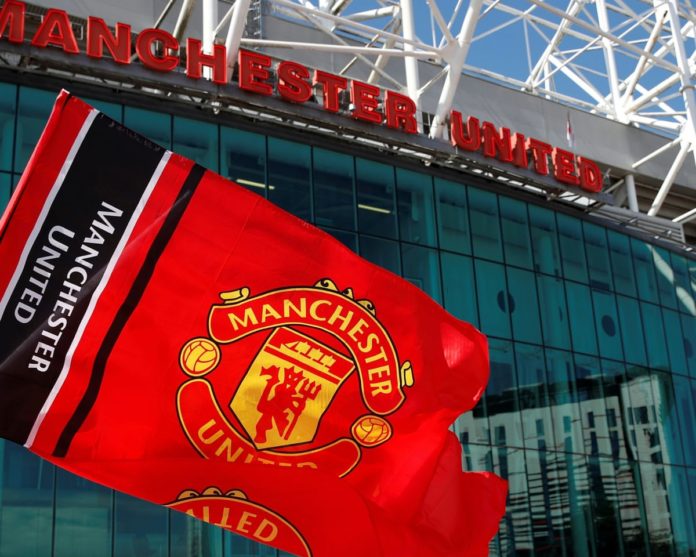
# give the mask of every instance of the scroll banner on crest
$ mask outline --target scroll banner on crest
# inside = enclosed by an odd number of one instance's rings
[[[489,473],[462,473],[460,444],[447,427],[478,401],[489,378],[486,339],[471,326],[455,319],[414,286],[356,256],[334,239],[243,188],[139,136],[63,91],[0,225],[0,435],[81,476],[303,557],[456,557],[485,555],[505,508],[506,483]]]

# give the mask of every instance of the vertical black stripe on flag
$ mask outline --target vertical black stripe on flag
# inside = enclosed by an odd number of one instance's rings
[[[157,262],[165,249],[188,205],[190,200],[205,172],[203,167],[195,164],[179,192],[175,201],[147,254],[146,258],[133,283],[130,290],[118,311],[98,351],[89,384],[85,393],[59,439],[53,454],[56,458],[65,456],[75,435],[80,428],[96,401],[103,379],[108,359],[122,331],[139,303],[155,269]]]
[[[37,416],[58,379],[70,347],[96,288],[127,227],[128,223],[165,151],[124,128],[106,116],[98,114],[91,125],[39,230],[0,320],[0,436],[22,444],[26,442]],[[31,183],[25,195],[31,195]]]

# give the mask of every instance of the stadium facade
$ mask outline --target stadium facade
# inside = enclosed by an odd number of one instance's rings
[[[490,555],[634,556],[696,556],[696,261],[691,248],[696,235],[687,219],[670,220],[696,205],[694,158],[688,153],[677,169],[663,151],[633,172],[635,154],[659,150],[666,140],[655,133],[469,75],[461,76],[448,120],[460,119],[459,142],[444,142],[428,132],[439,125],[437,95],[421,95],[417,112],[410,112],[407,94],[392,97],[396,117],[383,126],[354,114],[369,95],[346,86],[336,93],[334,111],[320,82],[303,98],[301,85],[286,95],[279,93],[278,62],[292,61],[297,75],[316,71],[372,84],[371,68],[348,52],[306,49],[288,52],[262,40],[268,37],[322,44],[321,30],[303,25],[259,2],[247,3],[246,28],[252,78],[241,66],[219,83],[191,75],[182,50],[172,68],[150,68],[133,41],[127,51],[128,65],[114,63],[114,53],[88,57],[87,16],[103,17],[112,30],[118,21],[131,25],[134,36],[153,26],[165,3],[54,2],[26,5],[22,40],[8,40],[9,19],[0,42],[0,205],[4,208],[49,115],[57,91],[64,87],[139,133],[231,179],[333,235],[361,255],[416,284],[455,315],[476,325],[490,338],[491,381],[481,403],[456,423],[466,470],[492,470],[509,481],[508,509]],[[277,551],[72,476],[10,443],[0,442],[0,557],[276,556]],[[31,42],[50,8],[67,10],[79,52]],[[666,206],[669,217],[646,213],[665,176],[672,174]],[[187,34],[195,39],[205,12],[192,8]],[[388,112],[388,80],[375,95],[375,110]],[[440,70],[425,58],[417,64],[423,82]],[[334,44],[361,48],[360,37],[337,33]],[[394,75],[411,71],[402,61],[391,60],[384,65]],[[176,35],[179,21],[170,13],[160,26]],[[163,52],[148,44],[149,55],[161,60]],[[467,147],[479,130],[484,142]],[[535,150],[530,137],[549,147]]]

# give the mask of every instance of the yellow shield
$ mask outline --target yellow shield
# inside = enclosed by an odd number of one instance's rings
[[[354,369],[353,361],[329,347],[290,328],[280,327],[271,334],[252,363],[237,390],[230,404],[231,409],[244,428],[257,449],[267,449],[310,442],[314,437],[322,417],[341,385]]]

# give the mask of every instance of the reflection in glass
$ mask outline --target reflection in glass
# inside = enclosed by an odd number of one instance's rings
[[[473,252],[475,256],[498,261],[503,261],[503,251],[499,223],[497,196],[493,193],[474,188],[469,188],[469,210],[473,248]]]
[[[396,175],[398,199],[398,217],[400,229],[400,240],[430,246],[436,246],[434,205],[433,198],[433,183],[430,177],[420,173],[397,168]]]
[[[655,246],[650,246],[650,250],[652,251],[660,303],[664,306],[673,309],[677,309],[675,282],[675,277],[674,272],[670,264],[671,261],[669,252],[663,248]]]
[[[533,273],[519,269],[508,267],[507,272],[509,297],[508,304],[511,316],[513,335],[514,339],[520,341],[541,344],[542,340],[539,316],[539,306],[536,291],[536,285]]]
[[[602,357],[619,360],[623,359],[623,353],[620,327],[616,307],[616,303],[614,295],[598,289],[592,288],[592,294],[594,305],[595,321],[600,353]]]
[[[573,282],[568,281],[566,284],[566,292],[573,350],[577,352],[589,354],[597,354],[597,339],[591,293],[587,286]]]
[[[696,317],[693,317],[682,314],[680,316],[682,328],[684,347],[684,352],[691,377],[696,378]]]
[[[673,252],[670,252],[671,262],[671,267],[674,273],[676,296],[679,310],[693,316],[696,315],[696,304],[694,300],[694,294],[690,280],[687,260],[683,257]]]
[[[676,404],[676,409],[679,419],[684,451],[684,463],[688,466],[696,466],[696,382],[690,380],[686,377],[678,375],[673,375],[673,381]]]
[[[11,173],[15,141],[15,122],[17,89],[15,85],[10,84],[0,83],[0,169]]]
[[[356,173],[358,212],[358,224],[360,232],[397,239],[397,230],[394,167],[388,165],[356,157]]]
[[[516,365],[519,397],[525,447],[542,450],[554,447],[554,434],[548,395],[544,356],[541,347],[519,343],[515,343]]]
[[[640,303],[643,324],[645,329],[645,333],[644,337],[646,341],[648,360],[650,367],[657,369],[669,369],[669,362],[667,348],[665,340],[661,309],[657,306],[647,303]]]
[[[638,296],[642,299],[649,302],[658,303],[657,285],[656,280],[652,253],[648,244],[631,237],[631,245],[637,285],[638,289]]]
[[[510,328],[509,311],[511,305],[511,298],[508,293],[504,267],[498,264],[476,259],[475,264],[476,281],[480,311],[481,330],[486,334],[506,338],[511,338]]]
[[[544,275],[537,275],[537,287],[539,298],[539,308],[541,316],[542,328],[545,344],[557,348],[570,350],[570,343],[567,314],[565,300],[564,284],[561,280]]]
[[[620,413],[618,401],[607,399],[603,390],[603,380],[599,358],[582,355],[575,355],[575,377],[578,396],[584,443],[584,452],[589,455],[606,454],[612,454],[611,437],[609,433],[609,422],[613,423],[615,416]]]
[[[221,149],[220,156],[221,174],[242,186],[260,195],[265,196],[267,192],[266,181],[266,136],[243,130],[221,127],[220,131]]]
[[[219,528],[179,512],[172,511],[169,516],[171,532],[170,537],[171,550],[170,557],[223,557],[223,531]],[[249,540],[249,546],[260,545]]]
[[[522,424],[522,418],[520,412],[519,394],[516,382],[514,356],[511,342],[494,339],[489,339],[490,368],[491,372],[489,382],[486,390],[487,406],[492,441],[493,445],[523,447]]]
[[[671,372],[688,375],[688,369],[686,360],[684,334],[683,335],[679,314],[675,311],[664,308],[662,308],[663,319]]]
[[[224,557],[276,557],[280,553],[271,547],[259,544],[247,538],[225,531],[223,541]]]
[[[440,248],[467,254],[471,253],[467,195],[467,188],[463,185],[438,178],[434,179],[437,202],[437,213],[439,236]]]
[[[315,220],[318,225],[330,226],[348,230],[355,230],[356,223],[354,171],[353,157],[348,155],[318,148],[313,149],[313,175]]]
[[[583,453],[583,443],[580,412],[572,354],[564,351],[547,349],[546,354],[546,366],[551,417],[554,425],[554,440],[553,449],[570,453]]]
[[[656,425],[658,429],[661,441],[662,456],[659,461],[671,464],[684,464],[684,458],[681,437],[671,373],[658,371],[652,371],[651,376],[652,391],[655,407]]]
[[[531,244],[527,212],[527,204],[521,201],[505,197],[500,197],[499,201],[501,225],[503,234],[505,254],[505,259],[507,264],[532,269],[533,263]]]

